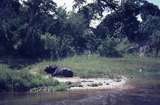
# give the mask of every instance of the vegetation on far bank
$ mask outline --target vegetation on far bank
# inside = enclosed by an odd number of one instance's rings
[[[142,58],[134,56],[128,56],[120,58],[109,58],[101,57],[97,55],[82,55],[78,56],[75,56],[66,58],[61,60],[55,61],[51,61],[45,60],[34,65],[32,65],[24,69],[30,68],[30,72],[36,73],[40,74],[45,75],[44,71],[43,70],[46,66],[47,65],[58,65],[64,67],[68,67],[72,69],[75,74],[75,76],[86,77],[84,78],[95,77],[107,77],[111,78],[115,77],[119,75],[124,75],[129,77],[132,76],[139,76],[146,75],[147,77],[147,73],[152,72],[158,71],[160,67],[160,59],[158,58],[150,58],[148,57]]]
[[[129,79],[144,78],[155,78],[159,76],[160,74],[159,70],[160,66],[160,60],[159,58],[143,57],[143,58],[135,56],[127,56],[120,58],[110,58],[100,57],[99,55],[93,54],[95,55],[78,55],[59,60],[54,61],[50,60],[46,60],[32,64],[27,65],[23,67],[23,65],[20,69],[16,69],[10,68],[11,67],[7,64],[0,64],[0,90],[3,91],[28,91],[31,89],[34,93],[34,91],[45,90],[55,91],[64,90],[67,88],[65,85],[56,81],[51,77],[49,78],[44,78],[48,75],[44,72],[44,68],[48,65],[58,65],[64,67],[68,67],[72,69],[75,75],[84,78],[95,78],[99,77],[112,78],[119,78],[119,76],[125,76],[129,78]],[[49,87],[48,89],[45,87]]]
[[[57,90],[63,90],[64,85],[50,78],[44,78],[46,75],[43,70],[48,65],[58,65],[71,68],[77,77],[78,76],[87,78],[92,77],[105,77],[114,78],[123,75],[130,77],[151,77],[153,72],[159,74],[160,62],[159,58],[160,48],[160,10],[157,5],[153,4],[146,0],[124,0],[124,2],[120,3],[115,0],[95,0],[95,2],[84,5],[86,0],[75,0],[73,11],[68,12],[62,7],[58,7],[54,0],[1,0],[0,7],[0,81],[0,91],[27,91],[31,89],[41,88],[48,86],[52,88],[57,87]],[[99,19],[100,23],[95,27],[91,26],[92,21]],[[105,12],[110,12],[110,14],[103,16]],[[124,57],[130,54],[135,56]],[[22,59],[31,59],[28,61]],[[19,57],[21,60],[17,62]],[[24,61],[27,63],[21,63]],[[156,57],[158,58],[151,58]]]
[[[11,56],[25,58],[40,59],[38,58],[47,59],[45,58],[57,59],[75,55],[79,54],[90,53],[97,53],[102,56],[109,57],[118,57],[122,56],[127,53],[141,53],[141,55],[154,56],[159,56],[160,47],[160,10],[157,5],[151,3],[147,0],[124,0],[124,2],[120,3],[115,0],[96,0],[92,3],[84,5],[86,0],[74,0],[75,7],[72,11],[68,12],[62,7],[58,7],[54,0],[15,0],[2,0],[0,7],[0,56]],[[92,21],[97,19],[101,22],[95,27],[91,26]],[[107,12],[110,12],[110,14],[104,16],[102,15]]]

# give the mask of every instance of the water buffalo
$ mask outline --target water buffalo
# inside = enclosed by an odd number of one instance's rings
[[[67,68],[57,68],[53,74],[52,75],[52,76],[65,77],[73,77],[73,73],[71,69]]]
[[[59,67],[55,65],[53,66],[50,65],[48,66],[43,70],[48,74],[53,74],[56,70],[56,69]]]
[[[71,69],[67,68],[62,68],[55,65],[53,66],[47,66],[44,70],[47,74],[51,74],[52,76],[61,77],[73,77],[73,73]]]

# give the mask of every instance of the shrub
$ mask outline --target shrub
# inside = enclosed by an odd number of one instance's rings
[[[55,89],[55,91],[66,91],[67,87],[67,85],[63,83],[61,83],[61,84],[56,86]]]
[[[35,88],[45,86],[55,86],[59,85],[59,82],[52,79],[46,79],[39,75],[33,75],[27,72],[21,71],[21,72],[6,70],[0,70],[0,91],[28,91],[32,88]]]
[[[120,52],[120,51],[117,50],[116,47],[117,44],[115,40],[110,39],[106,39],[108,40],[103,41],[101,45],[100,45],[98,49],[98,54],[99,52],[100,56],[109,57],[121,57],[122,56]]]
[[[52,59],[56,59],[66,57],[74,54],[75,53],[74,48],[72,45],[73,39],[70,35],[68,35],[64,34],[63,37],[59,37],[55,35],[53,35],[49,33],[45,33],[45,34],[41,36],[42,43],[44,44],[44,55],[47,55],[44,57],[50,57]]]
[[[43,42],[44,46],[44,50],[45,54],[43,55],[47,55],[44,57],[51,57],[49,58],[53,59],[57,58],[58,54],[59,39],[59,38],[55,36],[57,35],[53,35],[49,33],[45,33],[44,35],[41,35],[41,41]]]

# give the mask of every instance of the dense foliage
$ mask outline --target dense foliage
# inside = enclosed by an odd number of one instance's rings
[[[47,79],[43,78],[39,75],[33,75],[29,73],[25,72],[17,72],[8,70],[4,70],[0,69],[0,91],[7,91],[5,92],[14,91],[27,91],[33,88],[41,87],[50,86],[55,86],[59,85],[59,82],[57,81],[52,80],[54,79]]]
[[[35,59],[37,62],[40,59],[51,59],[53,60],[75,55],[96,53],[101,56],[110,57],[120,57],[126,54],[136,54],[142,56],[159,56],[160,46],[160,9],[155,5],[146,0],[120,0],[123,2],[120,3],[115,0],[95,0],[94,2],[86,4],[87,0],[74,0],[75,2],[73,11],[68,12],[62,7],[58,7],[54,0],[1,0],[0,7],[0,57],[26,58]],[[49,79],[45,79],[38,75],[33,75],[23,71],[15,71],[0,69],[0,91],[26,91],[30,89],[45,86],[56,86],[58,82]],[[95,27],[91,26],[91,22],[95,20],[100,21],[100,23]],[[7,62],[8,66],[9,64],[8,60]]]
[[[31,58],[48,58],[57,59],[63,57],[71,56],[75,54],[92,53],[100,53],[100,55],[111,56],[122,54],[123,51],[116,50],[115,47],[119,45],[124,39],[128,40],[130,46],[128,49],[132,48],[137,49],[137,53],[143,53],[148,55],[152,55],[159,56],[160,44],[160,31],[159,27],[160,23],[160,9],[155,5],[144,0],[125,0],[121,4],[113,0],[95,0],[95,2],[84,5],[87,0],[75,0],[74,11],[68,12],[61,7],[57,7],[56,3],[52,0],[31,0],[25,1],[21,0],[21,2],[18,0],[1,0],[0,9],[0,56],[17,56]],[[90,26],[92,20],[98,19],[102,17],[105,18],[101,22],[95,29]],[[103,13],[108,11],[111,13],[108,15],[103,15]],[[118,40],[119,40],[115,42],[109,40]],[[137,20],[141,18],[141,21]]]

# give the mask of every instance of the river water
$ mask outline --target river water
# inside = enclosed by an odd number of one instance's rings
[[[0,105],[160,105],[160,85],[154,86],[148,85],[150,86],[140,86],[133,89],[117,90],[102,90],[96,91],[92,90],[92,91],[87,90],[83,91],[76,91],[68,92],[70,91],[65,92],[49,93],[30,94],[24,93],[0,93]]]
[[[129,83],[128,84],[134,88],[119,90],[115,89],[109,90],[96,90],[70,91],[63,92],[49,93],[40,93],[36,94],[20,93],[0,93],[0,105],[160,105],[160,74],[159,72],[158,76],[156,72],[154,76],[152,73],[152,76],[147,74],[147,77],[146,75],[141,78],[135,79]]]

